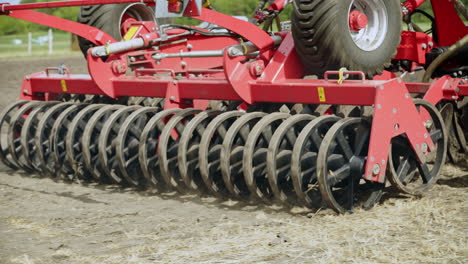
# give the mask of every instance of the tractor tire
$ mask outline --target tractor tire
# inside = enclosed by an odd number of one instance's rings
[[[117,4],[82,6],[77,19],[78,22],[97,28],[107,33],[115,39],[119,41],[122,37],[121,25],[124,19],[124,15],[128,15],[138,21],[155,21],[154,9],[140,3],[134,3],[130,4]],[[82,37],[78,37],[79,45],[82,52],[86,56],[88,49],[95,46],[92,42]]]
[[[396,55],[397,47],[400,43],[402,24],[400,1],[396,0],[294,0],[294,5],[292,17],[292,31],[296,50],[305,68],[305,75],[316,75],[321,78],[326,71],[339,69],[345,67],[349,70],[364,72],[370,78],[377,74],[381,74],[385,67],[390,66],[391,59]],[[351,29],[350,22],[350,15],[352,11],[358,11],[365,14],[368,20],[367,24],[360,29]]]

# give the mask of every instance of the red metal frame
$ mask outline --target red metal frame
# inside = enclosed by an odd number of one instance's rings
[[[457,13],[454,6],[454,1],[448,0],[431,0],[432,7],[436,23],[436,28],[438,36],[437,45],[440,46],[448,46],[452,45],[462,38],[468,34],[468,26],[466,26]]]
[[[420,65],[425,65],[426,61],[425,55],[435,47],[442,47],[451,46],[468,34],[468,26],[466,26],[455,10],[454,1],[448,0],[431,0],[432,8],[434,12],[435,24],[435,30],[437,33],[437,38],[434,38],[424,33],[409,31],[403,31],[401,36],[402,40],[398,50],[397,56],[393,59],[398,60],[407,60]],[[409,15],[427,0],[408,0],[401,5],[406,9],[403,15]]]
[[[66,0],[68,1],[44,2],[32,3],[24,4],[12,5],[8,3],[0,3],[0,12],[7,12],[21,10],[42,9],[49,8],[68,7],[88,5],[98,5],[111,4],[134,3],[138,2],[142,3],[146,3],[148,5],[154,5],[156,1],[152,0],[137,0],[139,1],[131,0]]]
[[[250,104],[266,102],[315,104],[359,105],[374,106],[374,112],[368,157],[364,178],[373,181],[384,182],[390,141],[395,136],[406,134],[412,147],[421,163],[425,162],[425,156],[421,149],[422,144],[427,144],[430,152],[434,146],[423,124],[424,115],[419,115],[409,93],[425,94],[425,99],[435,104],[443,100],[456,100],[461,96],[468,96],[468,85],[462,84],[461,80],[444,77],[431,84],[406,84],[398,79],[378,80],[350,80],[340,83],[335,80],[307,80],[301,79],[304,70],[295,51],[293,38],[290,32],[279,33],[283,40],[280,46],[274,49],[272,37],[257,26],[208,9],[204,9],[194,18],[221,26],[238,34],[255,45],[260,52],[260,57],[230,56],[226,47],[238,44],[239,40],[233,37],[208,37],[198,34],[176,38],[174,43],[168,46],[159,45],[159,52],[175,53],[196,50],[224,49],[224,56],[214,58],[172,58],[158,64],[150,57],[156,53],[152,48],[110,55],[105,61],[88,53],[88,66],[90,75],[54,74],[43,72],[30,75],[25,77],[22,88],[21,98],[29,100],[45,100],[53,95],[62,93],[107,95],[112,97],[133,96],[161,97],[166,99],[165,108],[196,106],[194,107],[206,107],[206,100],[228,100],[243,101]],[[36,12],[26,9],[111,3],[129,3],[137,1],[125,0],[98,0],[96,1],[72,1],[18,5],[0,5],[5,15],[68,31],[86,38],[99,45],[116,42],[112,38],[103,32],[85,25]],[[400,46],[398,59],[404,59],[424,64],[422,45],[432,40],[427,35],[416,33],[404,33],[404,46]],[[451,37],[441,34],[438,45],[450,43],[460,36]],[[135,76],[127,76],[120,67],[132,67]],[[446,7],[440,7],[441,12],[436,12],[436,18],[450,13]],[[277,1],[278,6],[271,8],[283,8],[286,1]],[[144,58],[133,62],[129,61],[130,57]],[[177,30],[170,34],[177,35],[185,30]],[[143,33],[134,37],[150,37]],[[449,0],[431,1],[438,4]],[[153,4],[153,0],[138,1]],[[380,169],[375,174],[377,165]],[[437,27],[445,25],[440,22]],[[137,68],[144,66],[143,70]]]

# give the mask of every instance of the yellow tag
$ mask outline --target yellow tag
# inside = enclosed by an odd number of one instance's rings
[[[208,8],[212,5],[211,4],[210,0],[208,0],[204,3],[206,4],[203,4],[203,8]]]
[[[347,69],[343,67],[344,68],[340,68],[339,71],[339,78],[337,82],[337,83],[341,85],[343,82],[345,78],[344,73],[346,70],[347,72]]]
[[[66,86],[66,81],[65,80],[61,80],[61,85],[63,93],[64,92],[68,92],[67,85]]]
[[[130,28],[125,35],[123,39],[125,41],[127,41],[133,38],[137,31],[138,31],[139,27],[140,26],[134,26],[130,27]]]
[[[317,89],[318,91],[319,101],[322,102],[326,102],[326,99],[324,87],[318,87]]]

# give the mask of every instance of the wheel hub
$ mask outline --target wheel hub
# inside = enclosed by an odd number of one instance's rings
[[[365,51],[373,51],[380,47],[383,43],[388,30],[388,14],[386,6],[383,0],[353,0],[350,5],[348,15],[349,27],[349,32],[355,44],[361,49]]]
[[[368,25],[368,19],[366,15],[359,11],[355,10],[351,12],[349,18],[349,26],[351,30],[352,31],[356,32],[364,28]]]
[[[365,157],[355,156],[353,156],[350,160],[350,174],[354,177],[361,177],[363,174],[364,176],[365,162]]]

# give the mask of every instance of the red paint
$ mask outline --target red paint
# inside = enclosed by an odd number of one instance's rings
[[[50,8],[65,7],[79,6],[88,5],[96,5],[111,4],[134,3],[140,2],[145,3],[149,5],[154,5],[155,1],[153,0],[137,0],[139,1],[131,0],[70,0],[66,1],[46,2],[12,5],[8,3],[0,3],[0,12],[3,11],[25,10]]]
[[[353,31],[358,31],[366,27],[368,23],[368,19],[366,15],[359,11],[355,10],[351,12],[349,18],[349,26],[352,32]]]
[[[425,56],[427,52],[436,47],[436,43],[431,37],[424,33],[418,32],[406,31],[401,32],[401,42],[397,50],[397,54],[394,59],[397,60],[408,60],[416,63],[423,66],[426,62],[426,58]]]
[[[406,134],[412,147],[420,161],[424,162],[425,157],[418,146],[426,142],[431,150],[434,142],[422,136],[427,132],[421,121],[425,115],[419,115],[409,93],[423,94],[425,99],[435,104],[443,100],[456,100],[461,96],[468,96],[468,87],[458,79],[443,77],[430,84],[424,83],[404,83],[395,78],[394,74],[387,72],[373,80],[346,80],[341,84],[331,79],[310,80],[302,78],[304,70],[296,53],[291,32],[280,32],[284,42],[275,49],[270,35],[254,25],[208,9],[203,9],[200,15],[192,0],[187,13],[198,19],[225,27],[258,47],[261,54],[257,57],[230,57],[227,48],[240,43],[237,37],[212,37],[196,34],[178,37],[167,42],[153,43],[157,51],[153,47],[109,56],[106,61],[87,55],[89,75],[74,75],[68,72],[62,75],[49,71],[29,75],[24,79],[20,97],[27,100],[49,100],[62,93],[107,95],[115,98],[126,96],[162,97],[166,99],[166,108],[189,107],[206,108],[208,100],[222,100],[243,101],[242,109],[246,109],[248,104],[271,102],[290,103],[375,106],[368,157],[364,177],[369,180],[384,182],[390,140],[396,136]],[[447,0],[432,0],[439,34],[437,41],[423,33],[404,31],[402,35],[402,41],[395,60],[408,60],[417,65],[425,64],[425,55],[432,47],[452,44],[467,33],[465,26],[460,25],[450,9],[454,5]],[[6,15],[74,33],[90,40],[99,46],[116,41],[99,29],[32,11],[26,9],[112,3],[132,3],[137,2],[154,3],[154,0],[133,1],[129,0],[98,0],[94,1],[70,1],[16,5],[2,5]],[[157,62],[151,57],[157,53],[173,53],[211,50],[224,50],[223,57],[195,58],[168,58]],[[146,22],[133,22],[131,17],[126,17],[123,30],[137,24],[140,28],[136,37],[142,37],[148,45],[158,38],[158,34],[151,29],[157,25]],[[352,11],[350,22],[351,28],[358,31],[367,25],[365,14]],[[405,1],[405,7],[414,10],[423,0]],[[276,10],[282,10],[287,1],[277,0],[270,7]],[[184,33],[184,28],[167,32],[168,36]],[[376,176],[371,173],[376,163],[380,166],[380,171]],[[134,71],[134,75],[125,75],[127,66]]]

